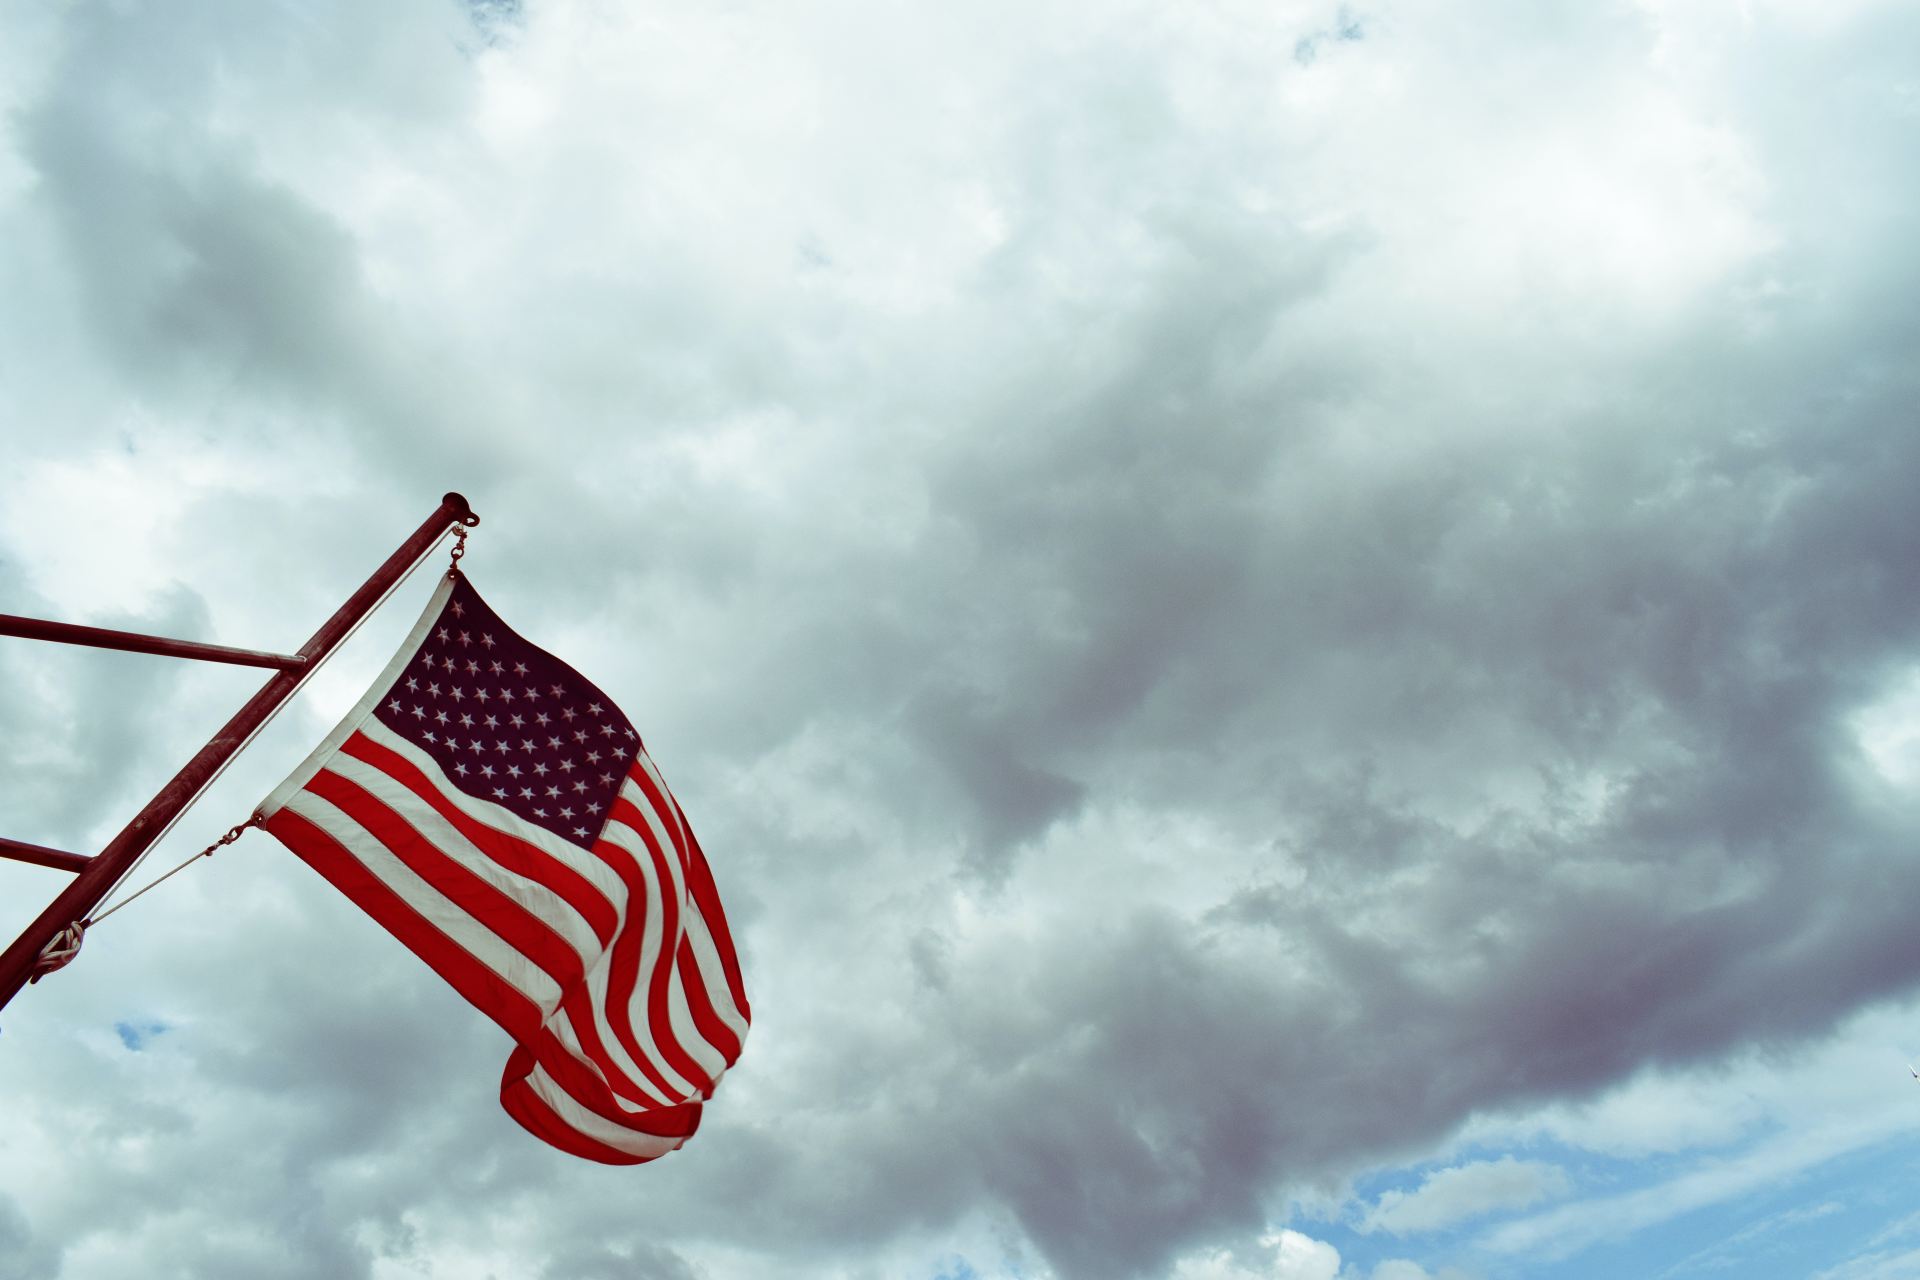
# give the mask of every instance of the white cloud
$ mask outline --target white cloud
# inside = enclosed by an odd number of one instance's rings
[[[1180,1259],[1173,1271],[1173,1280],[1337,1280],[1341,1273],[1341,1256],[1335,1247],[1289,1228],[1261,1236],[1258,1242],[1237,1254],[1223,1249],[1208,1250]],[[1410,1277],[1397,1277],[1392,1280],[1414,1280]]]
[[[1472,1163],[1434,1171],[1425,1176],[1419,1187],[1410,1192],[1388,1190],[1364,1213],[1358,1228],[1363,1231],[1383,1230],[1400,1236],[1431,1231],[1492,1212],[1526,1208],[1541,1200],[1564,1194],[1570,1185],[1565,1173],[1556,1166],[1504,1156],[1497,1160]]]
[[[1881,779],[1902,791],[1911,792],[1920,788],[1920,668],[1901,673],[1884,692],[1854,714],[1851,723],[1859,745],[1867,760]]]
[[[1376,1265],[1371,1272],[1371,1280],[1431,1280],[1429,1273],[1417,1263],[1405,1260],[1386,1260]]]
[[[1895,1252],[1876,1251],[1853,1258],[1835,1267],[1824,1269],[1813,1276],[1811,1280],[1901,1280],[1920,1272],[1920,1249]]]

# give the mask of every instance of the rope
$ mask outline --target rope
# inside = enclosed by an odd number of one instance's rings
[[[90,918],[70,924],[50,941],[36,961],[30,983],[65,966],[79,953],[85,931],[195,862],[238,839],[249,827],[263,824],[257,812],[211,844],[131,894]],[[325,661],[326,657],[304,667],[290,692],[246,737],[168,821],[135,861],[117,878],[113,887],[117,888],[141,866],[152,851],[250,743],[291,701]],[[350,627],[327,657],[345,645],[393,593],[401,587],[450,533],[457,539],[448,573],[457,572],[457,563],[465,549],[466,527],[457,523],[427,548]]]
[[[209,857],[220,848],[236,841],[248,828],[263,825],[264,819],[256,812],[244,822],[233,827],[216,841],[101,913],[81,923],[80,928],[89,928],[131,903],[144,894],[202,857]]]

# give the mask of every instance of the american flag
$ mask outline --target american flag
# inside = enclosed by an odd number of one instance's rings
[[[259,809],[266,828],[505,1030],[515,1042],[501,1082],[501,1104],[526,1129],[559,1149],[606,1163],[639,1163],[675,1150],[695,1132],[704,1100],[740,1054],[751,1015],[727,925],[703,851],[630,722],[595,684],[507,628],[458,571],[445,578],[403,646],[364,699]]]

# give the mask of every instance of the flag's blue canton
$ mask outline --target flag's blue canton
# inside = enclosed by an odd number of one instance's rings
[[[495,803],[575,844],[591,846],[640,744],[637,733],[612,701],[574,669],[509,630],[460,575],[444,608],[393,685],[383,693],[374,713],[383,724],[432,756],[455,786],[473,796]]]

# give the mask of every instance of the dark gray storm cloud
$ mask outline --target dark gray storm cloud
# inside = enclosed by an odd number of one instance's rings
[[[1431,1153],[1475,1118],[1597,1097],[1639,1074],[1816,1042],[1857,1011],[1920,989],[1912,787],[1882,773],[1858,725],[1920,666],[1920,482],[1911,85],[1894,53],[1915,19],[1866,3],[1819,23],[1789,4],[1752,18],[1609,4],[1578,16],[1489,4],[1446,24],[1396,5],[1116,18],[1044,5],[1009,35],[989,5],[919,27],[864,8],[691,19],[529,6],[371,8],[314,13],[77,9],[28,33],[54,57],[8,116],[0,227],[36,253],[0,260],[46,307],[39,329],[0,315],[10,347],[47,353],[0,392],[0,609],[56,613],[121,575],[109,528],[73,517],[56,581],[33,494],[81,476],[151,488],[151,591],[95,621],[290,649],[447,487],[465,487],[484,517],[466,562],[503,614],[602,682],[642,728],[709,848],[745,955],[757,1026],[696,1141],[660,1166],[611,1174],[533,1147],[495,1107],[500,1039],[265,838],[250,837],[90,942],[86,960],[8,1010],[0,1053],[0,1274],[218,1276],[935,1274],[952,1258],[1076,1280],[1159,1275],[1281,1223],[1292,1200]],[[23,837],[82,843],[245,687],[0,648],[1,797]],[[382,655],[366,654],[259,744],[181,842],[234,821],[317,739]],[[11,426],[58,405],[79,424],[67,439]]]

